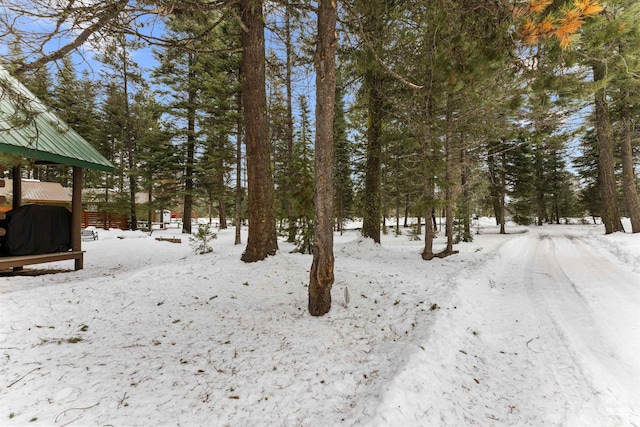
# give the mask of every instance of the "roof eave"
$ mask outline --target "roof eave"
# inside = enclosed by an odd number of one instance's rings
[[[0,152],[3,152],[21,157],[29,158],[53,163],[79,167],[89,169],[98,170],[106,172],[113,173],[115,168],[110,164],[100,164],[60,155],[26,147],[19,146],[0,142]]]

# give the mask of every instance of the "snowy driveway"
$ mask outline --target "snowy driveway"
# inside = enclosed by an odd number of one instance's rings
[[[614,408],[634,403],[637,408],[640,397],[640,372],[638,368],[640,349],[638,336],[640,332],[640,288],[637,275],[620,265],[613,264],[582,240],[573,236],[538,234],[538,240],[534,247],[534,256],[529,258],[524,272],[527,295],[533,312],[538,313],[537,320],[542,336],[549,340],[556,351],[565,349],[582,375],[568,378],[560,374],[556,376],[558,383],[570,392],[577,381],[576,392],[600,394],[599,400],[607,406]]]
[[[406,367],[392,382],[373,425],[558,425],[566,426],[638,425],[640,419],[640,275],[613,254],[593,246],[595,240],[566,227],[542,227],[507,241],[481,265],[462,271],[457,280],[457,291],[450,304],[454,308],[441,315],[424,347],[427,351],[415,354]]]

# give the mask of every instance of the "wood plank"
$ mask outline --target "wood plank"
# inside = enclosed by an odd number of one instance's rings
[[[181,243],[181,238],[169,237],[158,237],[154,239],[158,241],[166,241],[174,243]]]
[[[72,251],[68,252],[64,252],[45,254],[34,255],[14,256],[0,257],[0,270],[15,268],[20,268],[26,265],[54,262],[68,260],[75,260],[75,269],[78,270],[83,268],[83,259],[84,251]]]

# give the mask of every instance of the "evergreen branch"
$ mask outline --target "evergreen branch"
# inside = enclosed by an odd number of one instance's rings
[[[358,32],[367,49],[374,57],[379,64],[387,73],[406,86],[414,90],[420,90],[424,88],[424,86],[413,83],[408,80],[393,70],[386,64],[378,54],[365,33],[363,24],[361,19],[349,6],[345,4],[346,11],[357,21]]]
[[[88,38],[105,27],[114,20],[127,4],[127,0],[121,0],[111,5],[108,9],[105,9],[99,19],[92,25],[83,30],[74,40],[61,48],[47,55],[45,55],[30,63],[25,63],[15,71],[18,75],[30,70],[38,69],[48,63],[61,59],[72,51],[78,48],[88,40]]]

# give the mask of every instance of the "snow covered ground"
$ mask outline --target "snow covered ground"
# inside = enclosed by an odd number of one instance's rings
[[[291,246],[281,241],[279,254],[260,263],[244,264],[239,260],[244,245],[233,246],[233,229],[219,231],[213,253],[197,256],[177,230],[155,231],[151,237],[143,233],[99,230],[98,241],[84,242],[85,269],[77,272],[0,277],[0,425],[52,425],[371,426],[618,426],[640,426],[640,235],[620,234],[605,236],[602,225],[508,227],[509,235],[499,235],[489,219],[483,219],[475,242],[457,245],[459,255],[427,262],[420,260],[423,241],[411,241],[408,232],[400,236],[384,235],[381,247],[359,237],[355,230],[335,238],[336,276],[331,313],[316,319],[306,312],[309,255],[291,254]],[[72,268],[72,260],[37,268]],[[159,236],[183,238],[181,244],[154,240]],[[444,247],[440,237],[435,248]]]

